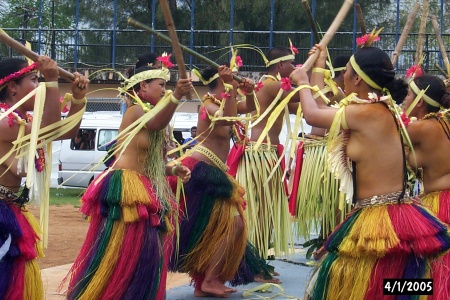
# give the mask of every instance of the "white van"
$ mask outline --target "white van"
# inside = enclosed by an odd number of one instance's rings
[[[77,137],[70,140],[63,140],[61,144],[61,149],[59,157],[59,161],[58,184],[64,186],[87,187],[92,180],[106,168],[105,164],[100,164],[96,169],[92,169],[106,156],[106,149],[105,145],[117,136],[122,117],[119,112],[112,112],[108,113],[102,112],[96,112],[94,113],[85,113],[83,117]],[[174,129],[174,136],[180,144],[186,138],[190,136],[190,128],[197,125],[197,113],[182,113],[176,112],[171,123]]]

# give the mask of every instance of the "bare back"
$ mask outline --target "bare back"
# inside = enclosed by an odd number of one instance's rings
[[[281,83],[270,78],[268,78],[263,82],[264,86],[261,90],[256,93],[257,97],[260,107],[260,113],[263,114],[267,110],[274,100],[280,90]],[[283,124],[284,110],[279,115],[271,128],[268,133],[268,139],[269,137],[272,144],[279,144],[279,137]],[[266,126],[268,119],[272,113],[270,111],[265,118],[255,126],[251,130],[251,134],[250,141],[257,141]],[[281,100],[288,95],[290,91],[284,91]],[[267,141],[267,137],[266,139],[263,141]]]
[[[450,138],[444,130],[447,125],[447,131],[449,124],[443,119],[441,119],[442,125],[435,118],[432,118],[411,123],[407,128],[414,147],[415,159],[411,151],[409,154],[408,160],[412,166],[422,167],[423,171],[423,180],[425,193],[450,189]]]
[[[386,106],[380,103],[374,104],[357,104],[349,105],[345,111],[347,123],[351,130],[349,142],[347,146],[347,154],[352,161],[356,162],[357,186],[356,193],[358,199],[362,199],[377,195],[401,191],[403,187],[404,167],[402,146],[400,134],[393,116]]]

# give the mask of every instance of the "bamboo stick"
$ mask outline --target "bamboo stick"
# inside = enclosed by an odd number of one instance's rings
[[[137,28],[139,28],[151,34],[160,39],[169,43],[171,43],[171,39],[167,36],[138,21],[130,17],[127,21],[128,23],[129,24]],[[189,48],[179,43],[178,43],[180,48],[185,52],[192,55],[197,58],[201,60],[211,66],[218,69],[219,65],[217,63],[204,56]],[[241,82],[242,78],[236,75],[233,75],[234,80]]]
[[[27,48],[23,45],[14,39],[10,37],[7,33],[2,30],[0,30],[0,42],[2,42],[21,54],[27,57],[33,61],[36,62],[39,56],[38,54],[31,50]],[[58,66],[59,74],[61,77],[69,81],[73,81],[75,78],[73,74],[65,70]]]
[[[316,43],[320,42],[320,38],[316,24],[312,16],[310,7],[308,1],[309,0],[302,0],[301,2],[306,14],[306,16],[310,24],[312,33],[313,33],[315,43]]]
[[[391,60],[392,64],[395,64],[401,52],[405,42],[414,23],[417,14],[420,7],[420,3],[416,2],[413,7],[409,15],[408,16],[407,21],[404,27],[400,37],[393,53]]]
[[[355,6],[357,18],[359,24],[361,28],[361,32],[363,36],[364,35],[367,33],[365,23],[362,12],[361,7],[359,3],[356,3]]]
[[[323,37],[319,44],[326,47],[333,37],[343,21],[349,11],[353,6],[353,0],[345,0],[342,6],[329,28]],[[317,59],[319,55],[319,51],[315,51],[312,55],[311,54],[302,66],[306,71],[309,71]]]
[[[174,23],[169,6],[168,5],[167,0],[160,0],[160,4],[162,9],[165,21],[171,41],[172,47],[175,54],[175,59],[178,66],[179,77],[183,79],[188,79],[182,51],[179,45],[179,40],[176,31]],[[186,96],[187,100],[191,100],[192,98],[189,92]]]
[[[449,75],[436,63],[435,62],[435,66],[437,69],[441,74],[442,75],[446,78],[448,78]]]
[[[432,25],[437,39],[439,44],[439,46],[442,56],[445,67],[446,65],[447,71],[446,77],[450,76],[450,65],[448,57],[439,29],[438,23],[436,18],[433,14],[431,17],[432,21]]]
[[[417,46],[415,56],[415,65],[419,65],[418,64],[422,56],[424,40],[425,40],[425,35],[426,27],[428,12],[429,4],[429,0],[423,0],[423,6],[421,20],[419,30]]]

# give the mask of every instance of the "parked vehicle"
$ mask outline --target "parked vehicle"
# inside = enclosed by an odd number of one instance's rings
[[[101,113],[86,113],[83,117],[79,131],[76,137],[70,140],[63,140],[61,144],[61,150],[59,156],[59,161],[58,184],[64,186],[87,187],[91,181],[103,171],[107,168],[103,163],[99,164],[107,154],[105,145],[117,136],[122,117],[119,113],[99,114]],[[172,123],[175,139],[181,144],[184,138],[190,137],[190,128],[197,124],[197,113],[180,113],[176,112],[174,116]]]

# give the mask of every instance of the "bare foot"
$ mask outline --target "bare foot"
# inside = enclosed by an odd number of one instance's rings
[[[258,274],[254,277],[254,281],[256,282],[269,283],[281,284],[283,282],[277,278],[273,278],[273,277],[269,279],[265,279],[263,275],[262,274]]]
[[[196,290],[194,293],[195,296],[197,291],[200,291],[196,294],[200,295],[197,297],[205,297],[204,293],[207,297],[211,297],[228,298],[229,294],[237,292],[237,290],[226,286],[220,282],[218,281],[204,281],[201,287],[201,290]]]

